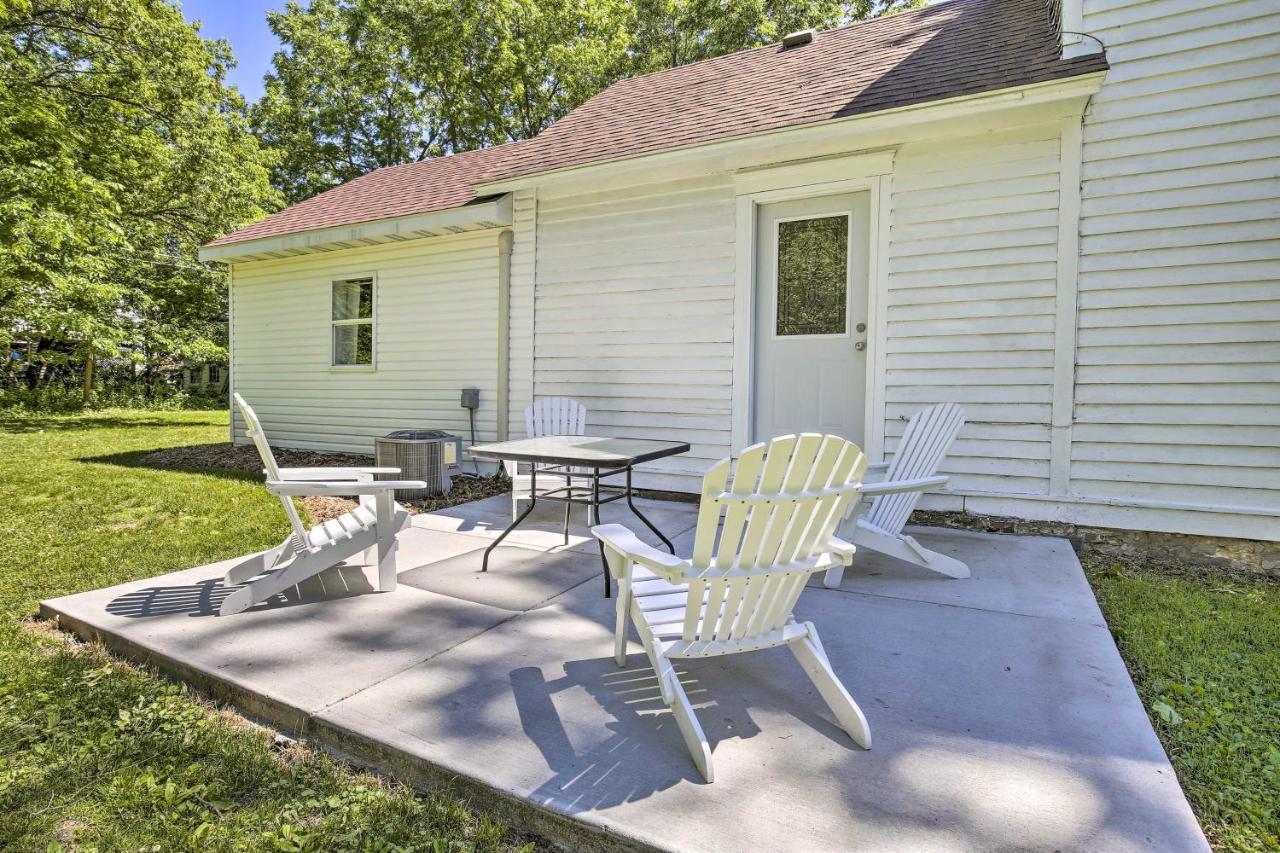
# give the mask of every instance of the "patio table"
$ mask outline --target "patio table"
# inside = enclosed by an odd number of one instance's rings
[[[598,524],[600,504],[624,499],[633,513],[660,539],[670,552],[674,554],[674,544],[633,504],[632,469],[637,464],[687,452],[690,448],[688,443],[643,439],[565,435],[540,437],[477,445],[469,449],[474,458],[531,463],[530,504],[484,551],[481,571],[486,571],[490,554],[533,510],[538,500],[565,503],[565,537],[568,542],[568,514],[571,504],[587,505],[590,525]],[[538,473],[555,477],[565,485],[539,492],[537,482]],[[625,486],[606,486],[607,495],[601,498],[601,479],[625,474]],[[605,596],[611,596],[611,580],[606,562],[604,568]],[[575,485],[575,480],[589,480],[589,484]],[[601,545],[601,558],[604,563],[604,551]]]

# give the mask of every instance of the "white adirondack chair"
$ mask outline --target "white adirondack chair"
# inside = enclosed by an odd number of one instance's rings
[[[965,422],[965,412],[959,405],[948,403],[924,409],[912,415],[892,461],[868,466],[869,474],[883,477],[880,481],[865,483],[862,488],[860,510],[841,527],[840,535],[857,547],[880,552],[952,578],[961,579],[971,576],[968,566],[957,559],[926,549],[914,538],[902,532],[921,495],[926,491],[944,485],[950,478],[936,473]],[[827,588],[838,587],[843,577],[844,566],[831,568],[823,579]]]
[[[224,599],[218,612],[222,615],[236,614],[364,551],[367,560],[376,553],[379,591],[392,591],[396,585],[396,534],[410,524],[409,514],[393,500],[394,489],[425,489],[421,481],[374,481],[374,474],[398,474],[397,468],[279,468],[256,414],[241,395],[233,395],[263,463],[267,490],[280,498],[293,530],[279,546],[249,557],[231,568],[224,576],[224,586],[245,584]],[[308,529],[303,524],[291,499],[306,495],[359,496],[360,505],[352,511]]]
[[[525,409],[526,437],[532,438],[550,435],[584,435],[587,411],[583,404],[572,398],[550,397],[537,399]],[[504,466],[512,482],[512,509],[513,519],[519,516],[519,503],[530,499],[531,475],[520,471],[519,462],[505,461]],[[567,486],[566,478],[545,474],[541,478],[544,483],[555,488]],[[565,503],[566,517],[566,536],[569,505]]]
[[[627,618],[634,622],[656,673],[664,702],[669,705],[695,763],[708,782],[715,781],[710,747],[672,662],[786,646],[791,649],[843,727],[857,744],[870,749],[870,732],[864,715],[835,675],[812,623],[796,623],[791,612],[810,575],[851,561],[855,548],[833,536],[837,524],[854,505],[867,460],[857,445],[835,436],[805,434],[785,436],[747,448],[739,459],[732,485],[728,485],[731,460],[721,460],[705,475],[692,558],[685,560],[647,545],[621,524],[598,525],[591,531],[602,542],[611,571],[619,581],[614,659],[625,665]]]

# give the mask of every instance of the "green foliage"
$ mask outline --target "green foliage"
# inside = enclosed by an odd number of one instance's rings
[[[410,790],[352,771],[308,747],[274,747],[270,733],[218,712],[184,688],[109,658],[103,652],[21,627],[18,620],[34,611],[37,600],[153,575],[249,552],[274,543],[288,526],[281,508],[252,475],[221,471],[217,476],[130,466],[138,457],[157,448],[225,441],[226,412],[152,414],[118,411],[85,416],[0,416],[0,479],[10,488],[10,503],[0,522],[8,559],[0,578],[0,849],[205,850],[510,850],[503,826],[445,796],[415,797]]]
[[[0,411],[19,416],[25,412],[52,413],[70,413],[119,409],[155,411],[206,410],[226,407],[226,397],[211,397],[188,393],[168,383],[155,383],[151,385],[129,383],[99,391],[91,400],[86,401],[79,390],[56,384],[48,384],[32,389],[21,387],[0,388]]]
[[[1207,834],[1220,850],[1261,851],[1280,848],[1280,682],[1280,585],[1263,581],[1253,583],[1171,576],[1115,567],[1092,567],[1088,573],[1108,622],[1182,784]]]
[[[637,4],[626,0],[310,0],[267,15],[284,48],[275,56],[263,99],[252,108],[253,123],[262,139],[279,157],[272,179],[292,203],[377,168],[531,137],[610,84],[630,74],[651,71],[776,41],[789,30],[829,26],[922,4],[923,0],[642,0]]]
[[[225,357],[224,273],[194,261],[198,245],[258,216],[277,199],[269,184],[268,161],[248,127],[241,98],[223,83],[232,56],[226,43],[203,40],[172,3],[149,0],[0,0],[0,347],[17,340],[30,342],[38,368],[62,368],[91,356],[127,358],[152,367],[177,359],[215,362]]]

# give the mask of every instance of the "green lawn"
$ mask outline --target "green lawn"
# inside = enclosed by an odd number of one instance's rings
[[[1215,848],[1234,851],[1280,850],[1280,584],[1231,581],[1114,567],[1090,567],[1088,573],[1105,616],[1196,814]]]
[[[421,798],[299,746],[273,750],[271,737],[172,684],[27,623],[39,599],[145,577],[249,552],[277,541],[285,523],[279,504],[250,479],[223,471],[219,476],[131,467],[139,456],[156,448],[225,441],[225,413],[113,413],[82,416],[0,418],[0,475],[9,502],[0,524],[7,559],[0,574],[0,849],[283,849],[505,849],[514,843],[501,825],[446,798]],[[1101,567],[1089,572],[1109,622],[1196,811],[1216,847],[1257,852],[1280,844],[1280,587]]]
[[[156,448],[224,441],[228,431],[225,412],[162,413],[116,412],[68,417],[0,417],[0,477],[8,501],[0,521],[5,558],[0,575],[0,850],[87,849],[156,850],[508,849],[514,841],[500,824],[445,797],[421,798],[297,745],[274,750],[271,735],[134,666],[119,664],[94,648],[71,644],[29,622],[38,600],[218,560],[265,547],[279,539],[286,525],[280,504],[250,479],[225,472],[218,476],[130,467],[137,457]]]

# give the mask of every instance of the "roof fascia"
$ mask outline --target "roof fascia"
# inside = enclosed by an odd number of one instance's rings
[[[1086,99],[1100,90],[1105,70],[1062,79],[901,107],[889,110],[762,132],[720,141],[687,145],[615,159],[476,184],[477,193],[484,195],[564,182],[574,183],[629,169],[648,169],[703,158],[722,158],[725,163],[745,162],[754,158],[761,148],[797,144],[815,145],[834,138],[847,139],[851,134],[876,133],[909,128],[920,124],[940,122],[1067,100]]]
[[[357,242],[372,245],[399,237],[412,238],[435,236],[442,232],[457,232],[507,227],[512,224],[512,200],[508,194],[492,200],[411,215],[240,241],[219,245],[207,245],[199,248],[199,260],[229,262],[238,258],[277,252],[303,254],[335,244]]]

